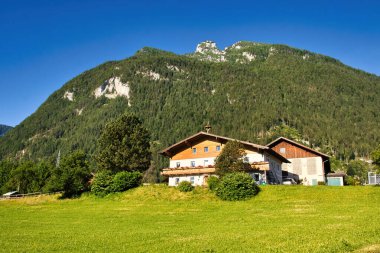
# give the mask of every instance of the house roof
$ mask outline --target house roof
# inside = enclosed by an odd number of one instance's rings
[[[266,145],[266,146],[271,148],[277,144],[278,143],[282,141],[284,141],[292,144],[310,152],[316,154],[325,158],[329,158],[331,156],[328,156],[328,155],[315,150],[311,148],[294,141],[284,137],[280,137],[275,140]]]
[[[244,145],[245,147],[249,147],[255,149],[259,151],[268,153],[281,161],[286,163],[290,163],[287,159],[274,151],[268,147],[256,144],[227,137],[217,135],[208,133],[201,131],[172,145],[165,149],[159,152],[161,154],[168,157],[172,157],[175,153],[185,148],[191,147],[192,145],[198,141],[203,139],[204,138],[212,138],[222,143],[225,143],[229,141],[237,141]]]

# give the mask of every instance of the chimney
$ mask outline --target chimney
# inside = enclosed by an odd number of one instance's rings
[[[207,133],[209,133],[209,132],[212,128],[209,122],[208,122],[205,127],[204,127]]]

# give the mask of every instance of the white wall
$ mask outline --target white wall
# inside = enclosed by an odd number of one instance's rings
[[[205,166],[205,160],[208,160],[208,164],[210,165],[214,165],[214,163],[215,157],[207,157],[205,158],[198,158],[188,159],[174,160],[170,160],[170,168],[176,168],[177,166],[176,167],[177,162],[180,162],[180,167],[191,167],[191,161],[195,161],[195,167],[200,166]]]
[[[245,156],[249,158],[249,161],[250,163],[255,162],[260,162],[265,161],[265,159],[264,155],[263,155],[259,153],[249,153]]]
[[[292,177],[292,173],[298,175],[300,180],[302,179],[304,185],[312,185],[312,183],[313,179],[319,181],[325,181],[323,166],[323,162],[321,157],[309,157],[307,158],[301,158],[287,159],[291,162],[290,164],[286,163],[282,163],[282,170],[290,172],[289,177]]]
[[[171,186],[177,186],[176,182],[176,178],[180,179],[179,180],[178,184],[179,183],[183,181],[187,181],[191,182],[191,177],[194,177],[194,181],[193,185],[196,186],[202,186],[204,181],[204,175],[182,175],[180,176],[170,176],[169,179],[168,185]]]

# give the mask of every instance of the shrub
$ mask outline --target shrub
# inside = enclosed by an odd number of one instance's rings
[[[318,185],[325,185],[327,184],[323,181],[318,181]]]
[[[178,187],[179,191],[184,192],[189,192],[193,190],[194,188],[194,186],[188,181],[183,181],[179,183]]]
[[[361,185],[360,179],[358,177],[354,176],[348,176],[346,177],[345,178],[345,184],[347,185],[356,186]]]
[[[209,190],[214,191],[216,190],[220,182],[220,179],[219,178],[215,176],[210,176],[212,177],[209,177],[207,182]]]
[[[228,200],[230,201],[247,199],[255,195],[259,192],[260,188],[256,184],[252,177],[248,173],[238,172],[236,173],[231,173],[227,174],[222,178],[216,191],[216,195],[223,200]]]
[[[134,188],[140,185],[141,183],[142,175],[141,173],[137,171],[132,172],[122,171],[124,172],[120,172],[115,175],[112,181],[112,187],[111,185],[112,192],[120,192],[125,191],[129,189]]]
[[[104,196],[111,192],[111,188],[113,177],[112,173],[110,171],[106,170],[102,171],[100,171],[96,174],[92,183],[91,190],[95,195],[100,196]]]

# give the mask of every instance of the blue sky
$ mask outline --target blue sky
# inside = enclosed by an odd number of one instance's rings
[[[144,46],[150,46],[181,54],[194,51],[197,43],[206,40],[214,40],[221,49],[240,40],[284,44],[331,56],[351,66],[380,76],[380,1],[332,1],[239,1],[146,1],[50,0],[0,0],[0,123],[15,126],[31,114],[46,100],[49,95],[75,76],[106,61],[127,58]]]

